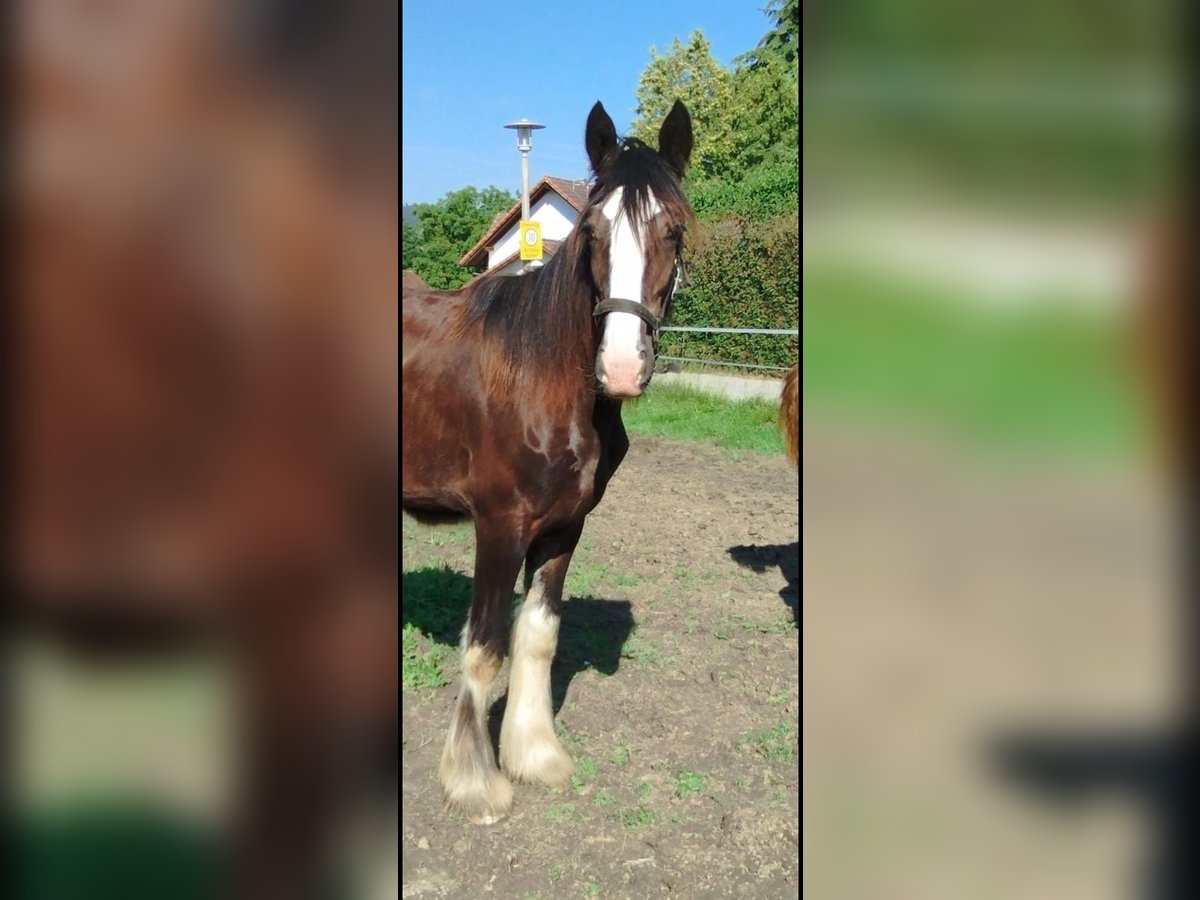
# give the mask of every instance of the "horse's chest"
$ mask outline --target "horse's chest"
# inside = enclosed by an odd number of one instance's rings
[[[541,429],[527,428],[512,458],[511,476],[514,490],[532,507],[544,510],[557,509],[568,514],[585,505],[592,497],[596,472],[601,456],[601,447],[594,432],[573,426]]]

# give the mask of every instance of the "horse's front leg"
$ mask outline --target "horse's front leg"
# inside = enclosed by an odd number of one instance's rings
[[[534,543],[526,559],[525,592],[513,639],[512,662],[507,705],[501,731],[500,756],[504,771],[517,780],[561,787],[568,783],[573,770],[573,762],[554,733],[550,676],[551,664],[555,653],[561,614],[563,587],[568,566],[582,529],[581,522],[565,531],[544,537]]]
[[[462,681],[439,768],[446,806],[462,811],[473,824],[492,824],[503,818],[510,811],[513,795],[511,785],[498,769],[486,725],[489,689],[502,664],[510,628],[511,596],[525,554],[525,545],[502,523],[481,520],[476,523],[476,557],[471,608],[463,630],[462,651]]]

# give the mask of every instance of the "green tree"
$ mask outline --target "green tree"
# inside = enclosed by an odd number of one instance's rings
[[[655,47],[650,47],[651,61],[640,76],[636,94],[638,105],[630,133],[656,147],[658,129],[675,101],[682,100],[691,114],[695,139],[691,160],[692,172],[699,178],[727,177],[732,174],[736,150],[730,112],[733,95],[732,73],[712,56],[710,44],[700,29],[695,29],[685,45],[675,38],[666,54],[659,54]]]
[[[744,54],[735,61],[738,65],[750,68],[757,68],[772,60],[798,66],[799,60],[800,30],[800,12],[798,0],[770,0],[763,11],[771,18],[772,28],[767,32],[754,49]]]
[[[760,165],[789,161],[798,166],[799,152],[799,84],[796,66],[782,57],[768,54],[760,58],[755,64],[741,67],[735,72],[733,80],[734,90],[729,115],[736,141],[734,146],[733,169],[742,175]]]
[[[419,228],[407,222],[402,222],[402,269],[411,268],[419,251],[420,237]]]
[[[459,287],[471,278],[475,272],[458,264],[461,256],[475,244],[499,212],[506,210],[515,202],[515,195],[495,187],[480,189],[468,187],[447,194],[436,202],[415,204],[410,209],[420,222],[417,230],[407,226],[402,227],[402,258],[404,267],[413,269],[432,287],[438,289],[453,289]]]

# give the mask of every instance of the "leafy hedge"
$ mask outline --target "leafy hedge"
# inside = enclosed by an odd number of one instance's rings
[[[678,295],[671,321],[671,325],[760,328],[797,328],[799,317],[800,228],[793,195],[792,211],[757,222],[745,216],[728,216],[700,223],[690,243],[687,255],[687,277]],[[663,355],[786,367],[794,365],[798,358],[798,338],[785,335],[700,334],[664,332],[660,349]]]
[[[766,163],[757,167],[738,180],[712,180],[689,185],[687,193],[700,222],[712,221],[730,215],[736,215],[752,221],[762,221],[786,214],[796,215],[799,203],[799,170],[798,157],[794,155],[789,159]]]

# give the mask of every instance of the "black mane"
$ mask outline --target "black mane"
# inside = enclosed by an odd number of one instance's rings
[[[588,239],[576,226],[546,266],[520,276],[486,275],[466,290],[471,291],[463,327],[481,324],[485,334],[500,345],[512,371],[518,375],[525,370],[571,365],[586,373],[591,371],[596,329],[592,314],[597,295],[590,268]],[[624,138],[589,191],[587,209],[579,216],[581,221],[618,188],[622,188],[622,211],[638,227],[649,219],[651,192],[663,210],[683,228],[694,219],[676,172],[658,152],[636,138]]]

